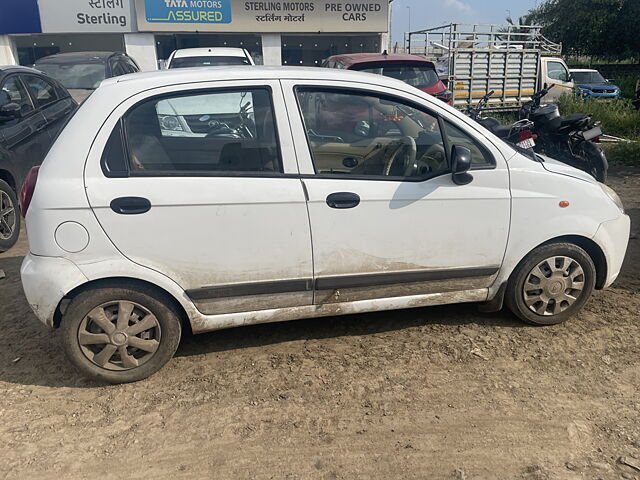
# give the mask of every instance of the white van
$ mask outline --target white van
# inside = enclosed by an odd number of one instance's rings
[[[60,328],[69,359],[87,375],[116,383],[143,379],[161,368],[175,353],[183,328],[197,333],[251,324],[463,302],[479,302],[487,312],[501,309],[504,301],[519,318],[537,324],[558,324],[579,311],[595,289],[605,288],[618,277],[627,246],[630,222],[616,193],[583,172],[553,160],[519,153],[469,118],[440,101],[400,81],[377,75],[333,69],[259,67],[158,72],[108,80],[84,103],[62,132],[39,170],[32,170],[21,195],[31,246],[21,270],[25,294],[36,316],[49,327]],[[178,121],[166,123],[168,101]],[[175,135],[185,124],[190,131]]]

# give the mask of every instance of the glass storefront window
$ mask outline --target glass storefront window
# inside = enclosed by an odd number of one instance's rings
[[[42,35],[32,35],[26,36],[18,35],[13,37],[14,42],[17,50],[20,65],[27,66],[31,66],[40,58],[54,54],[63,53],[89,51],[104,51],[125,52],[124,37],[122,34],[56,34],[46,35]]]
[[[290,66],[321,66],[323,60],[330,56],[347,53],[380,52],[380,35],[326,35],[282,35],[282,64]]]

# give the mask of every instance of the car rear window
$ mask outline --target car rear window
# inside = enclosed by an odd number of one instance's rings
[[[402,64],[381,62],[379,63],[371,63],[359,65],[354,65],[351,69],[369,73],[373,73],[401,80],[408,84],[418,88],[427,88],[439,83],[439,78],[434,68],[428,65],[416,63],[410,64]]]
[[[250,65],[249,61],[246,57],[224,56],[214,56],[206,57],[187,57],[175,58],[172,60],[169,68],[173,69],[176,68],[204,67],[211,66],[221,66],[244,65]]]
[[[67,89],[96,89],[106,77],[106,69],[104,64],[92,63],[94,64],[36,64],[35,68],[58,81]]]

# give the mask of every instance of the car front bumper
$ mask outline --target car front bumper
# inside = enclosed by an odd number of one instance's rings
[[[54,315],[57,307],[66,294],[81,284],[86,283],[87,279],[77,266],[72,262],[63,258],[38,256],[30,253],[24,258],[21,268],[21,276],[23,288],[29,304],[35,314],[41,322],[50,327],[54,327]]]
[[[630,235],[630,217],[622,213],[618,218],[602,223],[599,227],[593,239],[603,250],[607,263],[607,276],[603,288],[610,286],[616,279],[620,272],[627,249]]]

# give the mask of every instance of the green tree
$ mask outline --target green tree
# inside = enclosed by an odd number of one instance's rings
[[[542,25],[544,34],[552,41],[562,42],[566,54],[595,56],[610,59],[638,58],[640,54],[640,36],[637,31],[640,14],[640,0],[547,0],[538,7],[529,11],[525,18],[527,23]]]

